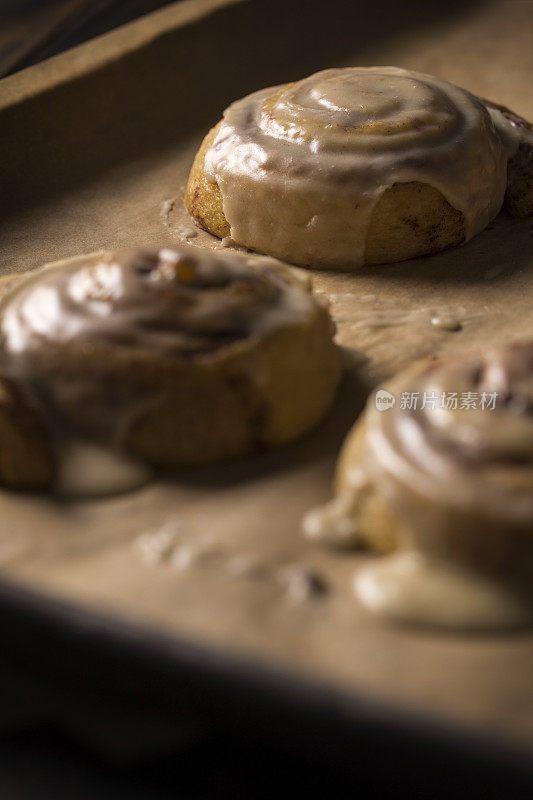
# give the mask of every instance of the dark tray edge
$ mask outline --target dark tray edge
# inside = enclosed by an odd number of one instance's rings
[[[199,721],[204,726],[231,729],[307,752],[318,751],[345,763],[352,761],[363,736],[366,748],[373,750],[383,742],[393,743],[403,757],[444,769],[482,770],[484,775],[506,776],[533,786],[533,764],[527,750],[479,731],[433,719],[308,680],[248,658],[158,633],[148,628],[24,589],[0,578],[0,621],[4,651],[13,665],[33,672],[71,695],[90,696],[92,704],[102,704],[108,714],[127,708],[142,720],[145,714],[160,716],[163,726],[176,725],[185,739],[189,725],[195,736]]]

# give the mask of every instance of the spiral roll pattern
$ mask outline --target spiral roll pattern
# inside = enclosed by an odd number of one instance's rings
[[[18,280],[0,301],[0,383],[15,387],[22,404],[33,409],[51,445],[51,459],[60,460],[63,448],[73,441],[91,442],[156,466],[217,461],[283,444],[309,430],[321,419],[334,395],[339,374],[339,357],[332,338],[334,328],[328,313],[294,274],[268,259],[255,259],[185,247],[90,254],[47,266]],[[0,427],[0,479],[3,446]]]
[[[482,230],[500,209],[506,188],[507,150],[485,105],[468,92],[438,78],[392,67],[327,69],[293,84],[259,91],[230,106],[205,157],[205,178],[219,186],[232,237],[237,243],[299,264],[325,266],[357,266],[365,262],[365,247],[373,210],[386,190],[396,184],[415,183],[435,188],[462,217],[465,239]]]

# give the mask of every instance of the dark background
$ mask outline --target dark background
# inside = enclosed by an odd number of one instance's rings
[[[145,14],[169,4],[169,0],[0,0],[0,77],[29,66]]]

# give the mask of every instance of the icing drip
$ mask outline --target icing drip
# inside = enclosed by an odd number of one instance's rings
[[[411,369],[387,384],[387,391],[396,401],[379,410],[373,397],[366,407],[364,425],[360,421],[347,441],[339,462],[337,497],[321,510],[313,511],[304,524],[307,534],[318,541],[338,543],[342,531],[348,544],[370,543],[373,548],[397,553],[374,561],[356,576],[354,587],[358,597],[370,610],[394,620],[445,627],[476,629],[514,627],[533,622],[533,549],[531,539],[533,531],[533,342],[517,342],[480,356],[435,361]],[[376,528],[394,518],[394,530],[387,541],[385,530],[365,531],[361,504],[370,496],[388,516],[372,521]],[[402,404],[399,399],[404,394],[418,399],[415,404]]]
[[[219,256],[186,247],[175,249],[95,254],[49,265],[22,278],[0,302],[0,370],[3,378],[13,383],[45,420],[54,445],[57,468],[57,490],[69,494],[104,494],[137,486],[147,478],[148,468],[131,459],[123,446],[133,422],[157,406],[166,392],[177,392],[172,366],[192,359],[212,361],[218,352],[306,319],[314,302],[310,294],[301,290],[299,281],[270,260],[245,259],[227,253]]]
[[[396,620],[424,626],[457,629],[487,630],[517,628],[530,624],[533,619],[532,609],[504,585],[469,571],[465,571],[441,561],[429,562],[415,552],[403,552],[396,555],[385,557],[358,572],[354,581],[354,590],[359,599],[373,612]]]
[[[60,449],[56,489],[60,495],[75,497],[98,497],[128,491],[141,486],[149,480],[150,472],[146,465],[120,454],[114,452],[107,447],[99,446],[89,443],[71,442]]]
[[[367,410],[368,469],[375,477],[379,472],[381,484],[394,499],[412,495],[425,497],[440,505],[444,501],[463,513],[474,513],[481,508],[495,520],[528,527],[533,519],[533,347],[528,343],[516,343],[478,358],[466,358],[429,365],[425,370],[401,378],[402,389],[418,394],[420,401],[416,409],[402,409],[400,402],[384,414],[369,406]],[[477,408],[467,402],[469,393],[478,399]],[[441,403],[443,395],[449,398],[455,395],[457,401]],[[430,400],[422,409],[424,393]],[[494,408],[487,408],[493,398]],[[484,395],[485,408],[480,407]],[[393,393],[399,389],[391,384]]]
[[[392,67],[329,69],[293,84],[262,90],[234,103],[226,111],[219,131],[205,158],[205,177],[219,185],[233,241],[296,263],[361,264],[364,260],[366,236],[372,212],[383,192],[395,183],[416,181],[434,186],[464,217],[467,240],[485,227],[500,209],[506,188],[507,157],[518,147],[519,131],[497,109],[489,113],[484,104],[470,93],[438,78]]]

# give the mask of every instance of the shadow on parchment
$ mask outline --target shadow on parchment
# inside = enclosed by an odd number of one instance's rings
[[[412,259],[394,264],[385,264],[361,269],[360,274],[388,281],[400,281],[402,285],[428,283],[440,284],[451,283],[476,284],[490,282],[494,283],[505,282],[518,273],[533,269],[533,222],[531,218],[519,219],[513,217],[502,211],[489,226],[466,243],[427,257]]]
[[[357,53],[371,42],[399,34],[402,29],[417,30],[481,4],[481,0],[453,0],[432,3],[425,0],[376,0],[372,2],[297,2],[293,0],[256,0],[224,8],[182,29],[176,29],[98,69],[75,78],[64,76],[65,82],[0,112],[0,214],[4,217],[33,206],[101,174],[119,164],[175,145],[196,131],[199,135],[219,119],[224,108],[233,100],[261,87],[299,78],[327,66],[357,61]]]

